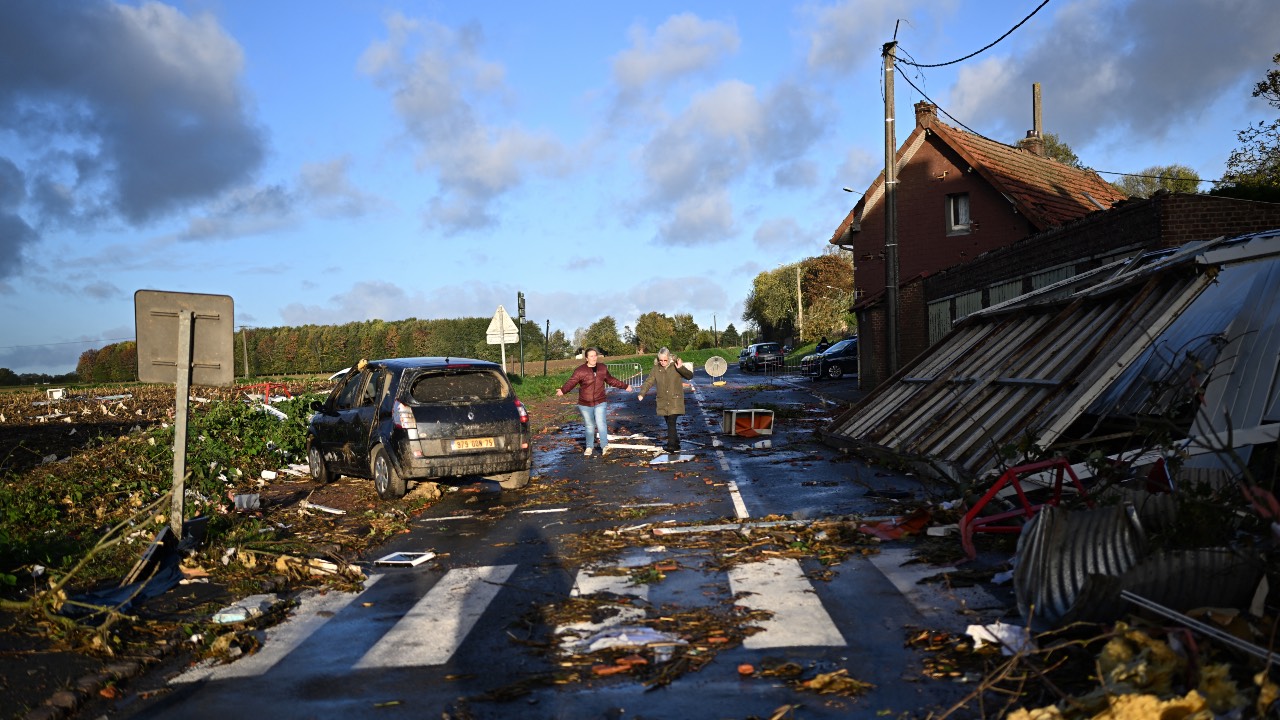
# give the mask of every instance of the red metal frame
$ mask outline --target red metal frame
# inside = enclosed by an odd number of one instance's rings
[[[1090,508],[1094,506],[1085,489],[1067,461],[1061,457],[1008,468],[974,506],[965,513],[959,524],[962,545],[970,559],[976,558],[976,549],[973,543],[973,535],[978,532],[1014,534],[1021,532],[1023,524],[1045,505],[1059,506],[1064,478],[1067,476]],[[1053,494],[1047,502],[1035,504],[1031,502],[1021,484],[1021,479],[1025,476],[1050,470],[1054,472]],[[1008,485],[1013,485],[1022,508],[979,517],[980,513],[997,494]],[[1020,520],[1015,524],[999,524],[1016,518]]]
[[[286,383],[264,382],[256,384],[244,386],[241,389],[248,393],[251,392],[260,392],[263,397],[263,403],[269,405],[273,390],[280,390],[282,395],[287,398],[293,398]]]

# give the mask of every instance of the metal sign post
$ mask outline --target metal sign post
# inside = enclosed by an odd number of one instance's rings
[[[501,355],[504,372],[506,371],[505,343],[516,342],[519,338],[518,329],[503,306],[499,305],[486,331],[487,344],[498,344],[502,346]]]
[[[189,310],[180,310],[177,314],[177,364],[174,447],[173,456],[173,491],[171,495],[170,526],[175,538],[183,538],[182,525],[184,516],[187,434],[188,425],[192,338],[194,322],[194,313]]]
[[[170,526],[176,538],[182,538],[186,471],[186,451],[190,384],[228,386],[234,383],[233,304],[231,296],[139,290],[135,294],[135,316],[139,381],[147,383],[176,383],[173,481]]]
[[[518,320],[522,326],[526,318],[525,305],[525,298],[523,292],[518,292]],[[519,345],[520,367],[520,374],[522,378],[525,376],[525,363],[523,345],[523,333],[518,333]]]

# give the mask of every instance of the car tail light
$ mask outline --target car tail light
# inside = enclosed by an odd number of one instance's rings
[[[395,401],[393,411],[394,423],[395,427],[406,430],[407,435],[409,439],[418,439],[418,432],[415,417],[411,408],[399,401]]]
[[[519,414],[522,425],[527,425],[529,418],[528,413],[524,405],[520,400],[516,399],[515,402],[516,407]],[[521,444],[521,449],[527,449],[530,444],[526,441]]]

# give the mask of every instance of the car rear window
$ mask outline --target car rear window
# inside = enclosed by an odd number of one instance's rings
[[[505,399],[508,395],[508,386],[504,378],[498,373],[487,370],[449,370],[437,372],[429,372],[416,376],[411,382],[408,394],[416,402],[421,404],[467,402]]]

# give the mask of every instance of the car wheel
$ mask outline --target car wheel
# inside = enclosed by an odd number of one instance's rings
[[[828,376],[832,379],[838,379],[843,376],[843,371],[842,367],[838,364],[832,364],[828,369]]]
[[[314,437],[308,439],[307,444],[307,455],[309,468],[311,476],[317,481],[323,483],[327,483],[335,479],[336,475],[330,472],[325,463],[321,451],[317,445]]]
[[[405,479],[396,471],[383,445],[379,445],[374,452],[371,463],[371,468],[377,494],[383,500],[399,499],[405,495],[407,489]]]
[[[503,489],[519,489],[528,485],[530,481],[530,469],[518,471],[492,476],[496,480]]]

